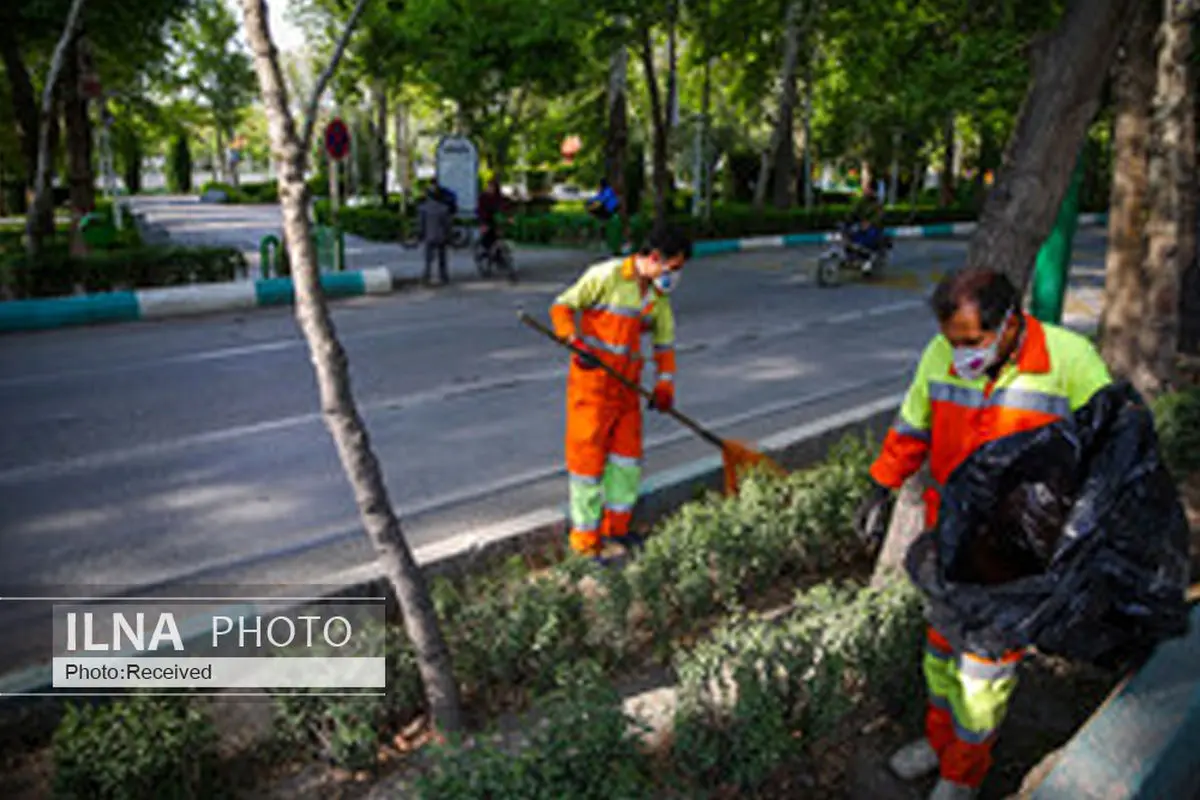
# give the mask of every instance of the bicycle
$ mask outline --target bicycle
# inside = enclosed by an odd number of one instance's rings
[[[474,252],[474,258],[477,270],[480,276],[485,279],[500,273],[507,273],[510,283],[516,283],[518,279],[518,272],[511,249],[507,242],[497,237],[490,247],[485,247],[482,237],[475,239]]]

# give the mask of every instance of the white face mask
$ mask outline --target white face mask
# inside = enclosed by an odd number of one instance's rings
[[[654,287],[662,294],[668,294],[674,291],[678,286],[681,280],[682,276],[679,270],[664,272],[653,280]]]
[[[958,376],[969,381],[977,380],[985,374],[989,368],[994,365],[1002,337],[1007,327],[1011,312],[1005,316],[998,330],[998,334],[991,344],[983,347],[959,347],[953,349],[953,363],[954,369]]]

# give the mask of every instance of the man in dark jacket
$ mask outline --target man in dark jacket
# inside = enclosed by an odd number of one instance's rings
[[[430,284],[434,256],[437,255],[440,283],[444,285],[449,283],[447,260],[447,244],[450,238],[452,223],[452,209],[440,196],[436,185],[431,185],[425,198],[418,207],[419,236],[425,247],[425,266],[422,283]]]

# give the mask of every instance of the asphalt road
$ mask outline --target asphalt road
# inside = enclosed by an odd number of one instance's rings
[[[0,337],[0,596],[53,586],[107,592],[181,583],[313,583],[371,558],[350,492],[320,414],[308,352],[287,308]],[[520,284],[468,283],[335,303],[332,312],[351,364],[354,390],[407,535],[416,546],[564,500],[562,461],[565,360],[558,350],[517,323],[516,310],[524,307],[543,318],[554,295],[578,274],[576,266],[543,264]],[[678,400],[681,409],[725,434],[752,439],[902,390],[921,347],[935,329],[923,303],[927,280],[962,262],[966,242],[919,240],[897,244],[893,285],[817,289],[807,278],[815,247],[696,259],[675,298],[679,345]],[[653,473],[712,452],[671,420],[650,413],[647,426],[647,471]],[[1083,230],[1075,252],[1081,275],[1093,274],[1102,260],[1103,240],[1096,230]]]

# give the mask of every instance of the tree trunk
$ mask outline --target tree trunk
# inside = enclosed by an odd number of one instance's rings
[[[711,219],[712,179],[712,172],[711,165],[713,160],[709,154],[708,138],[709,120],[711,109],[712,70],[713,58],[706,60],[702,88],[701,111],[700,161],[702,165],[701,178],[702,217],[706,220]]]
[[[1155,71],[1154,42],[1158,13],[1153,4],[1147,3],[1136,14],[1125,39],[1114,70],[1113,89],[1115,108],[1114,131],[1114,167],[1109,206],[1104,305],[1100,322],[1102,354],[1114,375],[1128,379],[1142,392],[1150,385],[1150,370],[1141,347],[1146,281],[1143,272],[1145,264],[1144,229],[1148,190],[1148,156]]]
[[[651,106],[652,126],[652,162],[655,200],[654,223],[654,231],[661,231],[667,220],[667,206],[669,191],[669,182],[667,173],[668,147],[668,129],[667,110],[664,106],[658,84],[654,61],[653,45],[649,28],[644,28],[642,32],[642,48],[641,57]]]
[[[1149,373],[1143,392],[1149,399],[1172,388],[1176,377],[1181,277],[1196,255],[1194,99],[1190,63],[1192,49],[1190,4],[1171,0],[1163,0],[1164,12],[1159,34],[1159,49],[1152,117],[1145,272],[1146,282],[1146,307],[1142,319],[1142,347]]]
[[[1025,286],[1038,252],[1052,228],[1068,186],[1084,136],[1099,105],[1101,89],[1124,31],[1139,0],[1072,0],[1057,30],[1033,47],[1033,77],[1006,152],[1005,163],[988,197],[977,230],[969,245],[967,266],[990,267],[1005,272],[1020,287]]]
[[[376,107],[377,112],[375,129],[376,137],[376,155],[378,162],[378,191],[381,203],[386,207],[388,200],[388,182],[389,172],[387,138],[388,105],[387,88],[381,83],[377,83],[375,91]]]
[[[50,186],[50,175],[54,152],[52,132],[56,126],[55,101],[56,91],[70,42],[76,34],[85,0],[73,0],[62,34],[54,49],[43,90],[38,128],[37,165],[34,180],[34,197],[27,214],[26,225],[26,243],[27,253],[31,261],[36,260],[40,255],[44,238],[54,230],[53,211],[53,193]],[[48,216],[50,229],[46,228]]]
[[[16,39],[11,29],[4,26],[0,33],[0,50],[10,88],[10,96],[14,111],[24,170],[24,185],[31,190],[34,188],[37,171],[39,123],[39,111],[36,93]]]
[[[779,183],[777,157],[784,142],[791,143],[794,121],[794,110],[797,98],[796,71],[800,39],[800,17],[802,9],[802,0],[791,0],[787,5],[784,22],[784,49],[780,73],[780,98],[775,123],[767,150],[767,156],[762,163],[753,201],[754,208],[761,210],[765,204],[768,183],[772,174],[776,174],[776,187]],[[787,176],[790,187],[792,172]]]
[[[394,123],[396,144],[396,166],[399,186],[401,191],[401,210],[406,210],[410,200],[411,188],[411,178],[407,121],[407,108],[402,101],[398,101],[396,106]]]
[[[413,557],[391,505],[380,468],[352,394],[346,353],[338,340],[320,286],[307,207],[309,195],[305,180],[307,153],[316,102],[346,46],[347,36],[343,37],[315,92],[302,138],[298,136],[290,113],[278,56],[267,29],[267,11],[264,0],[243,0],[247,38],[252,50],[268,118],[273,150],[279,160],[279,189],[286,247],[291,255],[297,320],[310,348],[323,414],[356,499],[362,521],[400,606],[408,636],[413,643],[433,720],[444,732],[462,729],[460,700],[450,658],[423,575]],[[359,0],[346,32],[360,16],[365,0]]]
[[[87,251],[78,226],[82,216],[95,209],[95,176],[93,170],[92,128],[88,110],[89,102],[83,91],[83,48],[82,35],[75,37],[70,45],[64,62],[62,87],[69,184],[69,202],[72,220],[70,245],[72,253],[79,255]]]
[[[953,205],[955,197],[955,184],[956,176],[954,170],[956,156],[955,151],[956,135],[954,114],[949,114],[946,119],[943,131],[943,156],[942,169],[939,179],[939,206],[946,207]]]
[[[620,204],[619,213],[623,221],[628,219],[628,211],[625,185],[625,164],[628,141],[627,85],[628,77],[628,50],[623,41],[613,52],[610,58],[607,98],[607,131],[605,143],[605,175],[610,185],[617,194]]]
[[[873,180],[873,174],[871,165],[869,161],[865,160],[860,162],[860,178],[863,192],[872,186]]]

